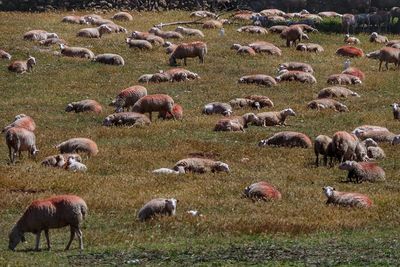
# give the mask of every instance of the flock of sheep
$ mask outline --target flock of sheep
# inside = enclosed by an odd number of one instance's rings
[[[332,137],[320,135],[313,140],[301,132],[283,131],[257,143],[260,147],[271,146],[314,148],[316,159],[315,164],[319,167],[321,154],[325,165],[333,165],[338,161],[340,169],[348,171],[348,181],[358,183],[365,182],[376,182],[385,180],[385,171],[374,162],[385,157],[385,152],[378,146],[380,142],[400,143],[400,135],[395,135],[382,126],[362,125],[352,132],[338,131]],[[71,234],[66,250],[68,250],[76,234],[79,239],[80,249],[83,249],[82,234],[80,226],[87,213],[86,202],[78,196],[62,195],[47,199],[34,201],[14,226],[9,236],[9,248],[13,250],[19,242],[24,240],[24,233],[29,232],[36,234],[36,249],[39,249],[41,231],[45,232],[48,248],[50,248],[49,229],[70,226]],[[169,57],[169,64],[175,68],[153,74],[144,74],[138,79],[138,83],[180,82],[199,78],[198,74],[182,68],[175,67],[180,59],[186,66],[188,58],[199,58],[200,64],[206,64],[207,46],[203,41],[174,44],[164,39],[182,40],[185,35],[201,38],[205,36],[201,30],[178,26],[175,31],[164,31],[156,27],[151,28],[148,32],[133,31],[126,40],[128,47],[151,50],[155,46],[164,46]],[[115,108],[115,113],[106,116],[103,122],[103,126],[144,126],[152,124],[152,112],[158,112],[158,118],[179,120],[183,118],[183,107],[175,102],[171,96],[164,94],[149,94],[143,85],[135,85],[121,91],[109,105]],[[234,131],[243,132],[250,126],[268,127],[280,125],[284,126],[289,117],[298,115],[291,107],[278,111],[247,113],[241,116],[233,116],[236,110],[247,107],[259,111],[265,108],[274,108],[274,103],[265,95],[249,95],[243,98],[236,98],[226,102],[218,102],[206,103],[202,110],[203,115],[219,114],[223,116],[215,123],[214,131]],[[343,72],[329,76],[326,82],[332,86],[324,88],[318,93],[318,97],[307,104],[308,108],[317,110],[330,109],[340,112],[349,112],[348,107],[335,99],[361,96],[343,85],[360,85],[366,76],[360,69],[351,66],[347,59]],[[80,154],[85,153],[88,159],[99,152],[96,142],[87,138],[77,137],[62,142],[56,146],[60,154],[47,156],[42,162],[43,166],[62,168],[73,171],[87,171]],[[34,157],[38,154],[35,137],[36,124],[30,116],[20,113],[2,132],[9,150],[10,163],[14,163],[24,150]],[[262,86],[271,87],[283,82],[317,83],[312,65],[301,62],[284,62],[278,66],[278,73],[275,77],[264,74],[249,75],[238,78],[238,83],[255,84]],[[107,64],[124,66],[124,59],[119,55],[111,53],[96,55],[85,47],[68,47],[66,41],[59,38],[58,34],[40,30],[34,30],[23,34],[24,39],[38,42],[42,45],[60,45],[60,56],[84,58]],[[313,37],[307,33],[317,34],[317,30],[306,24],[297,24],[280,28],[274,27],[267,29],[254,25],[242,27],[237,31],[255,34],[262,36],[269,32],[278,33],[285,40],[288,47],[294,46],[298,51],[318,53],[325,51],[320,44],[306,43],[297,43]],[[127,33],[126,29],[114,23],[114,20],[133,20],[132,16],[125,12],[119,12],[110,21],[96,15],[63,17],[62,22],[81,24],[92,24],[98,27],[81,29],[76,33],[79,38],[101,38],[103,34]],[[196,156],[179,160],[172,168],[162,168],[152,171],[158,174],[175,174],[217,172],[230,172],[230,166],[226,163]],[[357,193],[340,192],[328,186],[323,188],[328,204],[352,207],[371,207],[372,201],[368,196]],[[369,41],[388,44],[381,49],[367,54],[369,58],[377,59],[388,67],[388,63],[400,64],[400,41],[395,40],[391,41],[376,33],[372,33]],[[145,204],[138,213],[138,218],[143,221],[150,219],[157,215],[176,215],[177,199],[156,198]],[[262,180],[245,188],[243,196],[256,200],[278,200],[283,197],[276,187]],[[273,44],[263,40],[246,45],[233,44],[231,48],[239,53],[253,56],[257,53],[280,56],[283,52]],[[67,103],[65,112],[87,112],[102,113],[103,108],[96,100],[87,99],[80,101]],[[346,57],[364,57],[364,52],[357,46],[360,42],[357,38],[346,35],[344,40],[346,44],[337,50],[338,55]],[[31,71],[37,61],[31,56],[25,61],[13,61],[8,68],[12,72],[23,73]],[[203,29],[218,28],[223,35],[223,25],[229,21],[212,18],[203,24]],[[393,103],[394,119],[400,119],[399,104]],[[10,60],[12,55],[0,49],[0,57]],[[199,11],[197,16],[209,16],[209,12]],[[277,10],[264,10],[265,14],[277,13]],[[197,215],[198,211],[189,211],[190,214]],[[237,16],[247,14],[238,12]]]

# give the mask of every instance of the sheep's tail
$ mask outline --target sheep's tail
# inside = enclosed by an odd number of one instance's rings
[[[86,204],[82,204],[80,208],[83,220],[84,218],[85,220],[88,210],[87,206]]]

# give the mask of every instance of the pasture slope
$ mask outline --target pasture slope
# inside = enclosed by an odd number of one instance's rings
[[[339,130],[350,131],[362,124],[385,126],[395,133],[400,133],[399,122],[393,120],[389,104],[399,100],[400,75],[397,70],[378,72],[378,62],[364,58],[352,59],[352,65],[364,70],[367,77],[364,85],[351,87],[363,97],[343,100],[350,109],[349,113],[319,112],[306,109],[306,105],[326,83],[327,76],[342,71],[344,59],[335,55],[336,49],[342,44],[343,36],[335,34],[309,34],[311,41],[322,44],[326,51],[320,54],[302,53],[284,47],[285,42],[276,35],[259,36],[236,32],[237,25],[226,26],[226,36],[220,37],[217,30],[205,30],[208,53],[204,66],[189,58],[187,69],[199,73],[202,79],[181,83],[146,84],[149,93],[167,93],[184,107],[184,121],[156,121],[147,128],[106,128],[101,126],[102,119],[114,110],[106,104],[122,89],[135,84],[139,75],[167,69],[167,56],[162,48],[141,52],[126,47],[124,34],[107,35],[98,40],[77,39],[74,34],[83,26],[60,23],[65,13],[0,13],[0,47],[11,53],[14,59],[25,59],[29,53],[37,58],[37,64],[31,74],[18,75],[7,71],[8,61],[0,60],[0,125],[7,125],[16,114],[23,113],[33,116],[38,126],[36,133],[40,156],[34,161],[26,157],[14,166],[8,164],[7,149],[3,140],[0,149],[0,265],[18,266],[93,265],[121,265],[133,263],[168,266],[199,264],[233,265],[262,264],[273,266],[336,265],[348,266],[397,265],[400,259],[400,244],[398,239],[400,215],[400,188],[398,147],[382,145],[388,157],[379,163],[386,171],[387,181],[383,183],[346,184],[340,182],[347,174],[337,168],[314,167],[313,149],[257,148],[258,141],[282,130],[300,131],[314,138],[320,134],[332,135]],[[16,253],[7,250],[9,231],[31,200],[64,193],[77,194],[87,201],[90,213],[83,225],[85,250],[80,254],[75,240],[71,251],[63,252],[69,233],[67,228],[50,231],[53,251],[32,252],[35,236],[27,234],[27,243],[18,245]],[[287,127],[251,127],[244,133],[224,133],[211,131],[219,116],[202,116],[201,109],[204,104],[215,101],[225,101],[250,94],[268,95],[273,101],[277,111],[291,106],[298,115],[289,118]],[[43,29],[57,33],[71,44],[88,47],[96,53],[113,52],[123,56],[127,64],[123,67],[104,65],[83,60],[58,57],[36,48],[34,43],[22,40],[22,33],[32,29]],[[41,158],[56,153],[54,145],[70,137],[90,137],[98,143],[100,154],[86,161],[88,173],[74,174],[63,170],[40,167]],[[272,88],[236,84],[241,75],[260,73],[275,75],[278,64],[287,61],[304,61],[313,65],[318,83],[312,86],[295,83],[284,83]],[[191,152],[213,152],[231,167],[231,173],[175,176],[153,175],[150,170],[171,166]],[[356,191],[369,195],[376,205],[368,210],[327,207],[321,188],[327,185],[335,186],[339,191]],[[155,197],[174,197],[179,200],[177,216],[141,223],[136,218],[137,212],[144,203]],[[254,203],[240,197],[245,186],[261,180],[269,181],[282,192],[282,201]],[[186,12],[149,13],[134,13],[134,21],[121,24],[129,30],[148,30],[153,24],[189,18]],[[229,47],[234,43],[246,44],[256,40],[269,40],[283,49],[283,57],[259,55],[252,57],[238,55]],[[105,109],[102,115],[64,113],[66,103],[86,98],[96,99]],[[379,44],[369,44],[367,35],[359,35],[365,52],[381,48]],[[187,217],[185,210],[199,209],[205,217]],[[240,110],[235,114],[242,114],[251,110]]]

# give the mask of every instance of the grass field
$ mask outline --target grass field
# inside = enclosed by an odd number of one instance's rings
[[[343,36],[335,34],[310,34],[311,42],[323,44],[325,52],[321,54],[302,53],[285,47],[278,35],[258,36],[236,32],[237,25],[226,26],[226,36],[220,37],[217,30],[205,30],[208,53],[205,65],[189,59],[187,69],[199,73],[202,79],[183,83],[146,84],[149,93],[167,93],[184,107],[184,121],[155,121],[147,128],[106,128],[101,126],[102,119],[114,110],[106,104],[121,90],[135,84],[140,75],[168,69],[167,56],[161,47],[143,53],[126,47],[124,34],[107,35],[98,40],[81,39],[74,36],[82,26],[60,23],[65,13],[0,13],[0,47],[13,55],[13,59],[26,59],[28,54],[35,56],[38,62],[31,74],[17,75],[7,70],[8,61],[0,60],[0,125],[8,125],[16,114],[25,113],[34,118],[38,127],[35,133],[40,154],[34,161],[25,157],[15,165],[9,165],[7,148],[4,142],[0,147],[0,265],[20,266],[25,265],[119,265],[135,263],[153,265],[229,265],[262,264],[274,266],[335,265],[380,265],[397,265],[400,259],[398,234],[400,217],[400,188],[398,148],[383,143],[387,158],[378,163],[386,170],[387,181],[382,183],[347,184],[341,182],[347,174],[337,168],[315,167],[313,149],[258,148],[258,141],[282,130],[302,131],[313,139],[320,134],[332,135],[339,130],[350,131],[362,124],[385,126],[395,133],[400,133],[399,121],[394,121],[389,105],[398,100],[399,71],[393,70],[378,72],[378,62],[364,58],[352,60],[352,65],[363,70],[367,77],[363,85],[350,88],[361,94],[361,98],[343,100],[351,111],[346,113],[308,111],[305,104],[314,98],[319,90],[325,87],[327,75],[341,72],[345,59],[335,55],[336,49],[342,44]],[[53,251],[32,252],[35,236],[27,234],[27,243],[18,245],[16,253],[7,250],[9,230],[32,200],[58,194],[80,195],[88,203],[89,215],[83,225],[85,250],[80,254],[75,240],[71,251],[63,252],[70,232],[65,228],[50,231]],[[225,101],[250,94],[267,95],[275,104],[275,110],[292,107],[298,115],[290,118],[286,127],[251,127],[244,133],[224,133],[211,131],[219,116],[202,116],[201,109],[204,104],[215,101]],[[33,29],[43,29],[57,33],[72,46],[86,46],[96,53],[112,52],[122,55],[127,63],[124,67],[109,66],[78,59],[58,57],[31,42],[22,40],[23,33]],[[89,172],[82,174],[41,167],[40,160],[57,152],[53,145],[72,137],[88,137],[97,142],[101,153],[85,162]],[[295,83],[284,83],[272,88],[236,84],[242,75],[261,73],[275,76],[278,64],[287,61],[303,61],[313,65],[318,83],[313,86]],[[172,165],[192,152],[214,152],[218,159],[230,165],[231,173],[175,176],[153,175],[151,170]],[[376,204],[367,210],[327,207],[321,187],[330,185],[341,191],[355,191],[369,195]],[[179,200],[177,216],[141,223],[135,217],[142,204],[156,197],[174,197]],[[262,180],[269,181],[282,192],[282,201],[254,203],[241,197],[243,187]],[[283,49],[283,57],[259,55],[255,57],[239,56],[229,47],[234,43],[246,44],[256,40],[269,40]],[[188,19],[188,13],[181,12],[135,14],[134,21],[120,24],[130,30],[147,30],[156,23]],[[87,98],[95,99],[103,104],[104,111],[101,115],[64,113],[66,103]],[[367,52],[379,49],[380,45],[369,43],[367,35],[360,35],[362,49]],[[199,209],[205,217],[188,217],[185,212],[190,209]],[[238,110],[236,114],[243,114],[251,110]],[[250,158],[246,163],[241,158]]]

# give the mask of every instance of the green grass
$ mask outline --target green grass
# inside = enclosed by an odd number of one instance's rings
[[[334,55],[344,36],[335,34],[310,34],[311,41],[323,45],[326,51],[321,54],[301,53],[285,47],[278,35],[258,36],[235,32],[238,25],[226,26],[226,37],[220,37],[217,30],[204,30],[209,52],[204,65],[189,59],[187,68],[201,75],[200,80],[183,83],[146,84],[149,93],[167,93],[184,107],[185,117],[183,121],[155,121],[151,126],[140,128],[105,128],[100,125],[103,118],[114,111],[106,105],[120,90],[135,84],[140,75],[168,68],[168,58],[161,47],[145,53],[130,49],[124,44],[125,34],[108,35],[98,41],[74,37],[81,25],[67,25],[60,22],[65,13],[0,13],[0,47],[12,54],[14,59],[25,59],[29,53],[36,57],[38,63],[31,74],[18,75],[7,71],[8,61],[0,61],[0,125],[7,125],[16,114],[23,113],[33,116],[38,126],[36,133],[40,156],[34,160],[25,157],[14,166],[8,164],[6,144],[0,145],[0,241],[0,265],[122,265],[135,258],[148,265],[241,265],[245,264],[294,265],[396,265],[400,259],[398,236],[400,216],[400,185],[397,147],[382,145],[388,158],[378,163],[386,170],[387,182],[374,184],[345,184],[340,182],[347,174],[335,168],[315,168],[313,150],[278,148],[257,148],[258,141],[282,130],[300,131],[314,138],[320,134],[332,135],[339,130],[350,131],[362,124],[383,125],[396,133],[400,132],[399,122],[393,120],[389,104],[398,101],[399,71],[377,72],[378,62],[364,58],[352,60],[352,65],[365,71],[367,78],[362,86],[352,87],[362,98],[342,100],[350,108],[350,113],[318,112],[307,110],[306,105],[326,83],[327,76],[341,71],[345,59]],[[26,251],[34,246],[34,235],[27,235],[28,244],[19,244],[15,253],[7,250],[8,232],[32,200],[58,194],[77,194],[85,199],[89,207],[89,215],[83,226],[85,252],[79,253],[75,240],[72,251],[62,252],[69,235],[67,228],[50,231],[54,251],[33,252]],[[204,104],[215,101],[225,101],[250,94],[268,95],[275,104],[275,111],[291,106],[299,116],[289,118],[288,127],[251,127],[244,133],[223,133],[211,131],[219,116],[202,116],[200,111]],[[39,51],[34,43],[22,40],[23,33],[32,29],[43,29],[56,32],[72,46],[85,46],[97,53],[111,52],[121,54],[127,63],[124,67],[108,66],[82,60],[54,56],[51,51]],[[65,171],[40,167],[40,162],[44,157],[57,153],[53,145],[72,137],[89,137],[96,141],[100,150],[99,155],[85,161],[89,170],[84,174],[73,174]],[[237,84],[237,80],[243,75],[261,73],[275,76],[278,64],[286,61],[303,61],[313,65],[318,83],[314,86],[285,82],[273,88]],[[232,170],[231,174],[168,176],[151,175],[153,169],[172,166],[191,152],[213,152],[219,154],[218,159],[228,163]],[[355,191],[368,194],[376,205],[368,211],[326,207],[321,187],[331,185],[342,191]],[[179,199],[177,216],[141,223],[136,220],[136,213],[145,202],[156,197],[174,197]],[[267,203],[256,203],[240,198],[244,186],[262,180],[269,181],[282,192],[282,201]],[[188,12],[149,13],[135,14],[134,22],[120,23],[129,30],[148,30],[153,24],[188,19]],[[267,40],[283,48],[283,57],[259,55],[252,58],[238,55],[229,47],[234,43],[249,43],[256,40]],[[64,113],[66,103],[91,97],[102,103],[105,111],[101,115]],[[362,49],[367,52],[379,49],[380,45],[369,43],[367,35],[360,35]],[[199,218],[188,217],[184,212],[190,209],[198,209],[206,216]],[[25,190],[38,190],[35,194],[22,192]],[[240,110],[235,113],[239,115],[251,110]],[[246,157],[249,162],[240,161]]]

